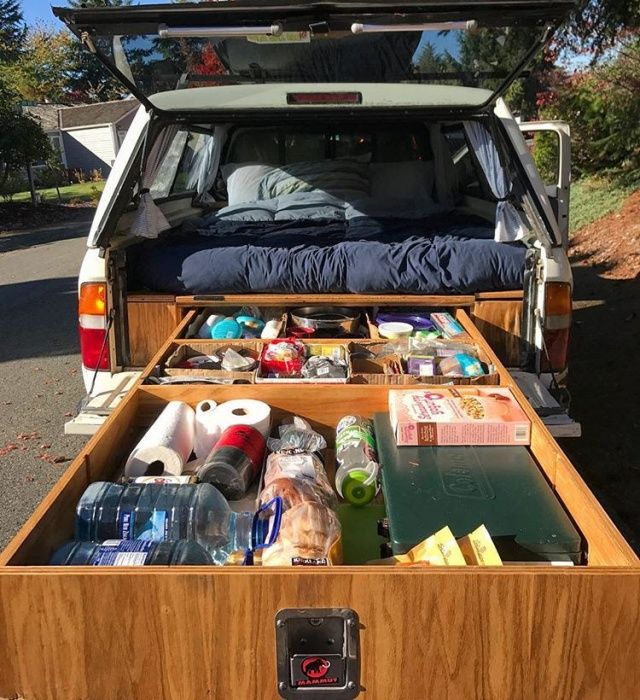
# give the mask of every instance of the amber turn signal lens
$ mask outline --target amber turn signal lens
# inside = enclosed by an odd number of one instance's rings
[[[566,283],[560,283],[552,282],[545,285],[545,316],[555,315],[556,316],[563,316],[570,315],[572,310],[572,303],[571,286]]]
[[[106,283],[86,283],[81,285],[80,291],[78,311],[79,315],[99,315],[104,316],[106,313]]]

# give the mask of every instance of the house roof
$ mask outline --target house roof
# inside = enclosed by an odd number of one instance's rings
[[[127,100],[111,101],[64,108],[59,110],[59,125],[61,129],[75,128],[95,125],[115,123],[131,111],[138,108],[139,102],[134,99],[125,99]]]
[[[52,104],[38,104],[40,105],[24,106],[23,113],[38,121],[45,132],[57,131],[58,127],[58,113],[60,109],[64,109],[64,105]]]

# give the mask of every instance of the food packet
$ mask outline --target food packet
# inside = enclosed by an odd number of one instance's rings
[[[347,375],[347,366],[344,361],[324,356],[315,355],[308,359],[302,368],[301,372],[303,377],[312,379],[345,378]]]
[[[288,339],[286,340],[275,340],[268,343],[263,350],[260,362],[262,373],[267,376],[278,377],[300,377],[306,356],[305,348],[303,344],[294,339]]]
[[[469,377],[477,377],[485,374],[479,359],[466,353],[458,353],[450,357],[442,358],[439,364],[440,373],[444,376]]]
[[[502,560],[485,525],[482,525],[468,535],[458,540],[458,544],[467,563],[471,565],[497,566],[502,566]]]
[[[409,338],[409,353],[419,355],[434,355],[440,357],[448,357],[459,353],[463,353],[478,358],[477,347],[473,344],[443,339],[433,339],[413,338]]]
[[[383,559],[370,561],[368,564],[396,566],[430,565],[443,566],[466,566],[466,561],[454,536],[449,527],[446,526],[421,542],[406,553]]]
[[[319,434],[314,431],[308,423],[299,417],[295,417],[292,423],[280,426],[279,431],[279,438],[270,438],[267,443],[271,452],[267,459],[263,482],[265,488],[269,486],[273,481],[283,479],[294,479],[310,482],[322,490],[324,502],[329,503],[334,508],[337,503],[337,498],[329,482],[319,451],[325,449],[327,445],[326,440]],[[263,499],[261,493],[261,502],[267,502]],[[271,496],[280,494],[275,493]]]
[[[256,365],[256,361],[253,357],[242,354],[231,348],[228,348],[223,355],[221,365],[223,370],[228,371],[236,371],[241,372],[250,371],[254,369]]]

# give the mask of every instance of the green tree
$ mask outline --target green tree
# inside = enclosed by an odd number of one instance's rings
[[[640,29],[640,0],[581,0],[578,4],[568,20],[561,29],[558,39],[560,47],[576,53],[590,53],[595,60],[606,56],[607,51],[626,37],[635,33]]]
[[[62,103],[69,99],[68,80],[72,67],[70,60],[71,46],[74,40],[66,30],[59,31],[43,26],[38,26],[28,31],[22,60],[11,68],[11,74],[16,88],[24,101]]]
[[[5,64],[12,63],[16,61],[21,57],[23,45],[27,30],[23,17],[19,2],[16,0],[0,0],[0,63]]]
[[[67,91],[70,98],[75,101],[90,102],[98,102],[112,100],[121,98],[124,90],[120,84],[100,61],[84,47],[76,37],[72,37],[68,50],[67,59],[69,68],[67,75]],[[131,0],[68,0],[69,5],[76,8],[85,7],[126,6],[131,4]],[[108,48],[104,53],[109,54]],[[98,45],[101,40],[97,39]]]
[[[541,96],[540,117],[565,120],[572,125],[572,162],[575,175],[606,175],[631,183],[640,183],[640,38],[620,47],[615,56],[601,65],[573,74],[557,74],[554,88]],[[541,143],[540,154],[535,157],[543,162],[547,156],[545,149]]]

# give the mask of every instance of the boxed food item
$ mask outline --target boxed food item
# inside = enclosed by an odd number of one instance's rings
[[[530,421],[508,388],[498,387],[440,387],[421,390],[390,390],[389,395],[390,419],[398,445],[527,445],[530,441]]]

